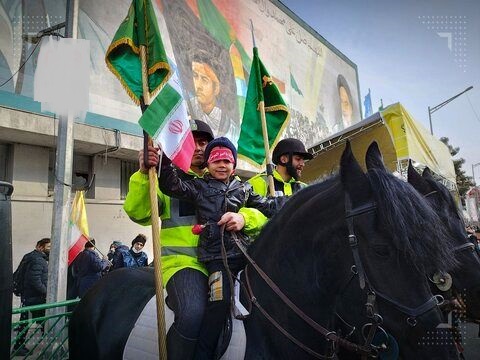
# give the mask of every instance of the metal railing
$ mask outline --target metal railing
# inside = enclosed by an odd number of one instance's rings
[[[24,358],[44,360],[48,359],[57,360],[61,360],[68,359],[68,324],[71,313],[67,307],[75,306],[81,299],[75,299],[61,302],[21,307],[12,310],[12,315],[20,314],[20,320],[12,322],[12,330],[16,330],[16,336],[12,338],[11,344],[13,347],[10,357],[12,359],[20,357]],[[49,315],[45,315],[45,310],[54,309]]]

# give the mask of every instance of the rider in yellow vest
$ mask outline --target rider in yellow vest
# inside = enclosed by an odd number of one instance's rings
[[[167,304],[175,313],[175,320],[167,335],[167,344],[169,360],[184,359],[189,359],[193,357],[207,300],[208,286],[208,273],[203,264],[197,260],[197,253],[198,235],[192,234],[192,226],[197,223],[194,206],[190,203],[166,196],[157,188],[157,192],[159,199],[159,211],[162,221],[161,235],[162,251],[162,265],[163,283],[168,293]],[[144,164],[143,151],[139,151],[139,158],[140,169],[130,177],[129,190],[124,205],[124,210],[133,221],[142,225],[151,225],[151,211],[150,207],[148,169]],[[205,148],[209,141],[213,140],[213,133],[211,129],[205,122],[195,119],[192,125],[192,131],[195,142],[195,149],[192,159],[190,171],[182,175],[185,180],[196,177],[203,177],[206,170],[203,168]],[[263,215],[257,209],[243,209],[242,214],[229,212],[222,216],[221,221],[229,231],[246,231],[256,232],[263,223]],[[155,166],[159,163],[158,150],[151,145],[148,150],[148,158],[150,166]]]
[[[275,191],[277,195],[283,195],[290,196],[306,186],[308,186],[299,180],[306,160],[310,160],[313,156],[307,152],[303,143],[299,140],[292,138],[288,138],[280,141],[273,151],[272,160],[276,167],[273,173]],[[268,182],[266,173],[261,173],[248,180],[252,185],[256,193],[263,196],[268,196]]]

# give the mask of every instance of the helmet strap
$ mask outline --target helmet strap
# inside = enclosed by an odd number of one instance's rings
[[[288,162],[285,163],[281,161],[279,161],[280,165],[285,166],[287,174],[293,178],[297,181],[298,181],[298,174],[296,170],[293,166],[292,161],[293,157],[293,153],[287,153],[289,154],[284,154],[289,156]]]

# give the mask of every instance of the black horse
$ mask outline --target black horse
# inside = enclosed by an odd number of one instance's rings
[[[442,358],[437,354],[444,352],[443,356],[449,358],[457,358],[458,354],[454,346],[454,338],[450,330],[441,329],[431,329],[425,334],[418,338],[418,327],[423,325],[417,321],[411,322],[411,316],[407,320],[411,328],[409,332],[410,336],[406,336],[400,332],[400,328],[393,326],[387,322],[382,323],[382,318],[378,316],[378,312],[364,310],[363,312],[352,313],[350,309],[352,305],[352,298],[362,297],[362,293],[357,283],[352,282],[344,290],[336,309],[336,328],[342,333],[347,333],[352,340],[358,342],[364,341],[372,324],[376,324],[381,329],[385,329],[386,333],[378,333],[379,339],[374,340],[378,343],[390,343],[391,348],[386,351],[388,359],[394,356],[396,343],[395,338],[400,344],[400,353],[403,358]],[[435,233],[428,234],[424,237],[413,237],[419,246],[423,246],[434,241],[439,241],[446,245],[450,252],[457,257],[461,254],[455,251],[460,249],[458,242],[462,242],[462,249],[465,244],[465,238],[459,230],[447,225],[448,212],[438,208],[427,201],[425,205],[430,206],[442,221],[436,224],[440,231]],[[373,143],[369,148],[365,159],[370,179],[377,178],[376,183],[389,188],[386,179],[395,177],[386,168],[377,144]],[[444,273],[449,267],[452,273],[461,271],[463,267],[457,266],[453,263],[440,265],[434,261],[425,266],[418,281],[425,282],[434,273]],[[409,208],[414,209],[414,201],[423,202],[420,197],[402,198],[400,194],[395,201],[395,186],[389,189],[392,202],[402,202],[405,210]],[[339,357],[343,359],[351,359],[358,358],[357,354],[342,350]],[[370,304],[375,302],[375,296],[368,298],[363,294],[364,301]],[[434,294],[440,294],[441,292],[430,281],[430,286]],[[419,226],[426,225],[427,218],[418,218]],[[405,353],[405,349],[413,349],[414,353]],[[478,276],[468,278],[474,283]],[[463,259],[459,258],[456,264],[460,263]],[[403,183],[402,187],[408,187],[408,184]],[[400,318],[399,324],[404,323]],[[398,221],[402,220],[397,217]]]
[[[465,304],[466,310],[466,317],[470,319],[476,320],[480,319],[480,259],[474,248],[473,244],[467,238],[463,219],[458,210],[454,199],[446,187],[434,179],[430,171],[427,167],[421,176],[409,163],[408,174],[408,182],[423,195],[440,217],[443,223],[447,228],[450,236],[450,240],[454,246],[454,251],[460,265],[450,273],[453,287],[450,291],[448,284],[444,283],[444,277],[439,276],[436,280],[439,290],[445,292],[444,296],[446,297],[450,295],[460,300],[460,303]]]
[[[407,359],[451,359],[451,346],[423,347],[417,342],[443,320],[424,274],[437,269],[449,271],[455,264],[439,218],[426,204],[424,199],[408,185],[383,171],[369,171],[368,176],[363,173],[347,144],[341,160],[340,174],[305,189],[293,196],[284,207],[267,225],[248,252],[254,262],[268,277],[268,282],[250,262],[242,279],[250,290],[248,297],[256,304],[245,324],[247,339],[246,359],[301,359],[320,358],[334,350],[336,346],[345,346],[365,354],[375,354],[369,346],[362,347],[349,343],[332,332],[336,305],[353,279],[363,288],[361,295],[375,291],[377,298],[376,307],[384,320],[385,328],[399,340],[402,355]],[[153,273],[146,271],[113,273],[98,282],[77,306],[70,323],[70,359],[120,359],[127,338],[142,308],[154,294]],[[363,312],[365,302],[363,296],[358,296],[351,301],[350,312]],[[414,328],[407,321],[418,323]]]

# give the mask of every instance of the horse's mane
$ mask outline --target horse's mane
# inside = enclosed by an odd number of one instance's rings
[[[446,218],[448,222],[448,227],[452,229],[460,225],[461,230],[464,230],[465,227],[463,219],[451,194],[447,188],[433,178],[422,178],[427,182],[430,187],[439,194],[442,199],[444,203],[439,206],[447,205],[448,215]],[[437,209],[440,211],[443,209]]]
[[[456,265],[455,261],[451,254],[452,247],[439,217],[426,202],[424,198],[409,185],[398,179],[391,174],[381,170],[370,169],[368,175],[371,185],[372,191],[377,207],[378,230],[389,236],[393,245],[411,259],[416,266],[426,271],[447,270]],[[283,247],[293,248],[297,246],[298,241],[302,241],[302,248],[307,251],[317,249],[321,246],[323,251],[317,254],[328,252],[325,247],[337,243],[335,238],[346,238],[347,234],[345,218],[344,199],[344,189],[340,176],[336,174],[319,183],[312,184],[294,195],[285,205],[280,212],[269,221],[262,232],[260,238],[251,246],[250,251],[254,252],[256,248],[265,242],[269,242],[268,248],[273,252]],[[312,244],[318,232],[331,234],[329,241],[323,244]],[[279,236],[287,231],[294,239],[285,237],[283,244],[279,244]],[[304,237],[308,228],[311,236]],[[338,228],[344,229],[338,232]],[[272,241],[266,240],[272,237]]]
[[[424,268],[427,272],[439,270],[448,270],[457,265],[452,254],[452,246],[449,241],[449,237],[438,215],[426,202],[424,198],[408,184],[389,173],[378,169],[369,169],[368,174],[377,206],[381,228],[390,229],[394,246],[410,257],[415,265]]]

